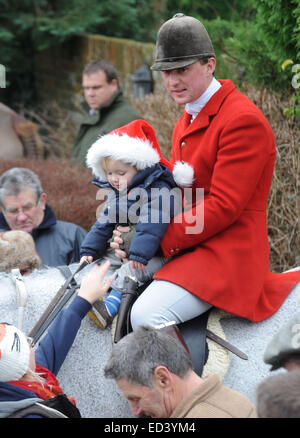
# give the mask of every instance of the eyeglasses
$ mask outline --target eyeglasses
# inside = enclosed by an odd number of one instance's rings
[[[5,209],[6,214],[12,217],[17,215],[22,212],[24,214],[28,214],[39,204],[35,204],[29,203],[19,208],[11,208]]]

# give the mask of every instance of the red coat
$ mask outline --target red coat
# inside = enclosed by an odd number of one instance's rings
[[[193,188],[204,188],[204,227],[202,232],[195,234],[187,234],[186,230],[191,224],[186,224],[182,214],[181,223],[171,223],[161,243],[165,257],[177,255],[155,274],[155,279],[165,280],[179,285],[216,307],[253,321],[259,321],[265,319],[274,313],[300,278],[300,271],[289,274],[269,274],[269,249],[267,231],[267,203],[272,177],[276,153],[274,135],[268,122],[260,110],[246,97],[236,90],[234,84],[229,80],[221,81],[222,86],[212,97],[191,125],[190,116],[185,112],[174,127],[171,165],[180,160],[189,163],[194,169],[194,179]]]

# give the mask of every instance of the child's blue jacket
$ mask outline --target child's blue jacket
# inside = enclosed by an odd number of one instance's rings
[[[103,256],[107,249],[114,230],[118,224],[136,224],[136,230],[131,243],[129,253],[129,259],[138,261],[146,265],[159,249],[161,240],[164,235],[169,224],[181,205],[181,192],[175,183],[171,171],[164,165],[160,163],[137,173],[125,193],[120,193],[107,182],[102,182],[94,178],[93,183],[102,188],[110,188],[105,205],[98,219],[92,227],[82,243],[80,255],[92,255],[94,260]]]

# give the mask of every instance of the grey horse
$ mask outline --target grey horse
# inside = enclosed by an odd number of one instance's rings
[[[211,327],[231,343],[247,354],[249,360],[243,360],[211,342],[209,344],[209,357],[204,369],[204,374],[215,372],[219,374],[224,384],[244,394],[255,403],[255,390],[258,384],[270,374],[269,367],[263,361],[263,353],[268,343],[272,337],[299,307],[300,299],[300,283],[298,283],[279,309],[273,316],[262,322],[256,323],[217,311],[213,314],[215,327]],[[82,322],[80,329],[73,345],[58,375],[62,387],[66,394],[74,397],[82,416],[86,418],[128,418],[132,417],[129,405],[119,391],[114,381],[106,379],[103,374],[103,368],[109,358],[113,342],[113,336],[110,328],[101,331],[87,315]],[[56,268],[35,270],[32,274],[23,277],[27,295],[22,319],[23,331],[28,334],[65,280],[60,270]],[[11,274],[0,273],[1,292],[0,297],[0,320],[16,325],[18,324],[18,290]],[[80,284],[81,277],[91,267],[86,267],[76,278]],[[78,265],[71,265],[70,268],[73,273]]]

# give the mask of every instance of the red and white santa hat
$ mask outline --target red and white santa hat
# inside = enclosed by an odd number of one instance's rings
[[[151,167],[160,162],[170,168],[170,164],[162,155],[156,138],[154,129],[145,120],[139,119],[112,131],[108,134],[101,137],[92,145],[88,151],[86,158],[86,163],[88,167],[92,169],[94,175],[101,181],[107,181],[106,173],[102,165],[103,158],[109,158],[113,160],[117,160],[136,167],[138,171]]]

